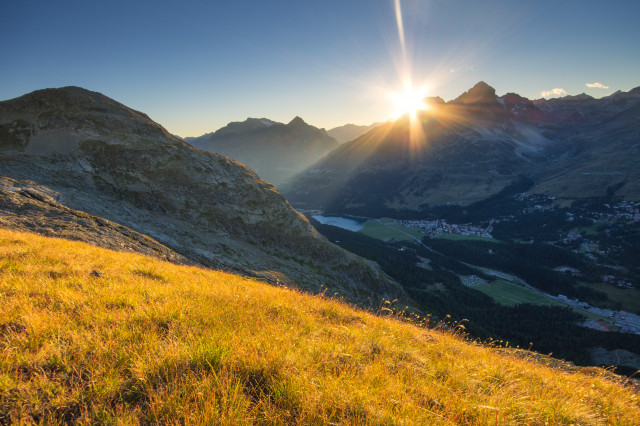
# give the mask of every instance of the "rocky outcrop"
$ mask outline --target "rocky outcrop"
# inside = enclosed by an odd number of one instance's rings
[[[135,252],[179,264],[194,264],[188,259],[149,237],[114,222],[76,210],[71,209],[57,202],[59,194],[32,181],[21,181],[0,176],[0,227],[21,231],[38,233],[43,235],[86,242],[93,245],[114,250]]]

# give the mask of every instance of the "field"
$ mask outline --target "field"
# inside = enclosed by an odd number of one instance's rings
[[[472,288],[478,290],[494,299],[498,303],[508,306],[512,306],[522,303],[526,303],[550,306],[570,306],[560,302],[546,297],[532,290],[514,283],[511,283],[505,280],[498,279],[494,281],[474,286]],[[609,318],[598,315],[573,307],[572,308],[574,311],[582,315],[587,319],[596,320],[605,320],[610,323]]]
[[[500,241],[493,238],[489,238],[472,235],[468,236],[464,235],[448,233],[442,233],[435,238],[447,239],[457,241],[475,241],[496,242]]]
[[[81,243],[0,230],[0,424],[495,424],[640,424],[639,390],[603,368],[582,369],[532,352],[487,346],[465,340],[455,332],[429,328],[418,317],[404,318],[383,304],[375,315],[320,295],[311,295],[217,271],[171,264],[135,254],[115,252]]]
[[[609,299],[615,303],[620,303],[620,309],[632,313],[640,313],[640,293],[635,289],[620,288],[616,286],[604,283],[581,283],[581,284],[605,293]]]
[[[475,286],[473,288],[486,294],[493,298],[497,302],[501,304],[510,306],[522,303],[526,303],[551,306],[564,306],[560,303],[543,296],[536,292],[527,288],[517,285],[509,283],[503,280],[496,280],[491,282]]]
[[[416,228],[406,227],[393,220],[380,219],[382,220],[371,220],[367,221],[362,229],[357,231],[368,236],[385,241],[393,239],[399,241],[412,241],[416,238],[422,238],[425,234]]]
[[[597,235],[598,233],[597,229],[603,224],[597,221],[594,221],[593,225],[575,228],[573,231],[579,233],[584,233],[587,235]]]

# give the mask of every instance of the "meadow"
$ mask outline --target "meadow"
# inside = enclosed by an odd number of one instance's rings
[[[497,302],[504,305],[511,306],[522,303],[526,303],[549,306],[565,306],[565,305],[544,296],[528,288],[501,280],[495,280],[493,281],[472,287],[490,296]]]
[[[168,263],[140,255],[97,248],[85,244],[0,229],[0,423],[215,424],[640,424],[639,384],[599,368],[581,368],[532,352],[465,339],[460,330],[438,327],[414,316],[402,317],[389,302],[373,312],[358,309],[342,301],[267,284],[228,273]]]
[[[398,241],[414,241],[416,238],[421,239],[425,234],[416,228],[404,226],[396,221],[387,219],[379,219],[377,220],[370,220],[366,221],[363,228],[358,231],[359,232],[370,237],[379,239],[385,241],[393,240]]]

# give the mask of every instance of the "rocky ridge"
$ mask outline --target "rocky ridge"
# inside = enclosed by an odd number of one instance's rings
[[[47,236],[86,242],[93,245],[114,250],[134,252],[179,264],[194,264],[188,259],[149,237],[126,227],[100,217],[71,209],[57,202],[58,194],[32,181],[21,181],[0,176],[0,227],[27,232],[33,232]]]
[[[5,176],[6,187],[27,181],[41,193],[56,194],[56,204],[42,202],[37,209],[43,210],[66,208],[109,220],[150,238],[190,261],[211,267],[231,270],[270,281],[294,285],[313,291],[335,291],[352,301],[363,303],[402,296],[400,288],[375,265],[337,247],[318,234],[303,216],[297,213],[275,189],[245,166],[222,156],[198,150],[173,136],[146,116],[98,93],[75,87],[37,91],[16,99],[0,102],[0,175]],[[5,224],[15,215],[17,203],[5,203],[0,213]],[[77,230],[77,239],[91,240],[88,229],[86,238]]]

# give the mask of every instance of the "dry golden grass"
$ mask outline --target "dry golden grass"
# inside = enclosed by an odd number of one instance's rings
[[[115,252],[73,242],[0,229],[0,423],[94,423],[127,424],[152,423],[229,424],[640,424],[640,406],[638,390],[617,380],[605,370],[593,369],[588,373],[574,371],[559,362],[553,367],[517,352],[494,349],[464,341],[460,337],[360,311],[339,302],[219,272],[171,264],[138,255]]]

